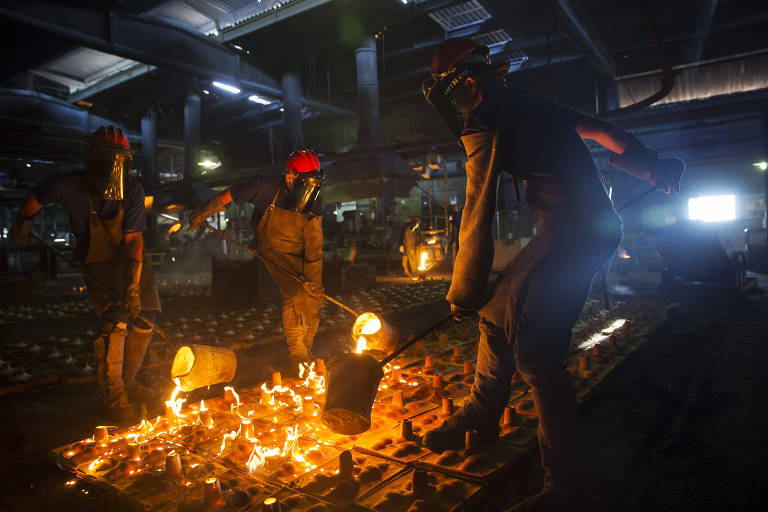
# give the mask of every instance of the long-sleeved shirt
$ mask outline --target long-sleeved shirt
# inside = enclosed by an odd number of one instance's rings
[[[561,106],[531,92],[506,87],[499,81],[485,89],[482,103],[468,115],[462,137],[467,155],[467,193],[459,234],[459,250],[447,299],[453,304],[474,309],[482,307],[486,300],[487,284],[494,256],[492,226],[496,205],[498,173],[503,170],[526,183],[526,203],[539,216],[539,229],[546,229],[548,224],[562,222],[592,224],[591,219],[603,218],[610,219],[613,210],[598,169],[587,147],[576,129],[577,112]],[[606,230],[615,229],[615,223],[612,228],[606,220]]]

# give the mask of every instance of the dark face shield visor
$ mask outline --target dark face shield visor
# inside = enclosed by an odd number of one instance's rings
[[[314,202],[317,198],[321,187],[326,178],[325,173],[321,170],[301,173],[295,178],[291,191],[293,198],[293,206],[291,210],[297,213],[308,213],[311,209]]]
[[[83,178],[83,188],[86,194],[110,200],[123,200],[126,194],[129,179],[132,151],[123,148],[99,147],[92,147],[89,151],[85,174]]]
[[[460,86],[465,78],[470,76],[470,71],[466,69],[457,70],[456,68],[452,68],[444,73],[436,74],[432,77],[425,80],[422,84],[422,91],[426,101],[436,110],[446,123],[451,131],[457,139],[461,136],[464,126],[466,115],[460,111],[456,104],[455,97],[456,88]]]

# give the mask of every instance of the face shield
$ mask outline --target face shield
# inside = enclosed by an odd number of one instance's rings
[[[85,174],[83,178],[83,188],[86,194],[110,200],[124,200],[129,180],[132,151],[120,146],[98,144],[90,147]]]
[[[466,115],[460,111],[456,103],[455,96],[456,88],[460,86],[466,77],[470,76],[470,72],[467,68],[461,69],[451,68],[447,72],[436,74],[422,82],[422,91],[426,101],[434,108],[447,124],[451,131],[457,139],[461,136],[464,126]]]
[[[320,189],[326,177],[324,172],[318,169],[314,171],[299,173],[294,180],[291,190],[291,194],[293,198],[293,205],[291,210],[297,213],[308,213],[319,194]]]

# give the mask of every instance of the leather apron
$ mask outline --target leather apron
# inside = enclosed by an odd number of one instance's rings
[[[83,262],[83,267],[87,272],[83,276],[94,311],[98,314],[104,313],[115,301],[114,297],[91,279],[87,274],[91,274],[98,280],[106,285],[119,297],[124,297],[124,265],[126,259],[123,250],[124,236],[123,229],[124,209],[122,200],[118,204],[118,212],[113,218],[104,220],[99,217],[91,197],[87,197],[90,209],[89,222],[89,240],[88,251]],[[144,258],[140,283],[140,291],[141,309],[145,311],[154,310],[159,311],[161,307],[155,278],[149,262]]]
[[[303,287],[299,282],[288,276],[277,267],[282,268],[296,276],[302,276],[311,281],[322,284],[322,261],[319,266],[319,272],[313,268],[307,268],[305,261],[305,231],[309,230],[322,232],[322,217],[299,213],[276,206],[276,202],[281,185],[279,185],[270,204],[262,216],[257,226],[256,233],[256,246],[258,251],[272,263],[265,265],[273,279],[280,289],[285,300],[304,293]]]

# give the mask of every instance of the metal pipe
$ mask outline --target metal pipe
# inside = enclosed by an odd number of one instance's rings
[[[669,94],[675,85],[674,75],[664,49],[662,42],[660,38],[654,21],[650,14],[647,4],[645,0],[637,0],[637,4],[650,39],[656,49],[662,65],[663,75],[661,79],[661,86],[660,90],[650,96],[631,105],[615,110],[604,113],[598,117],[604,117],[624,114],[642,109],[655,103]]]

